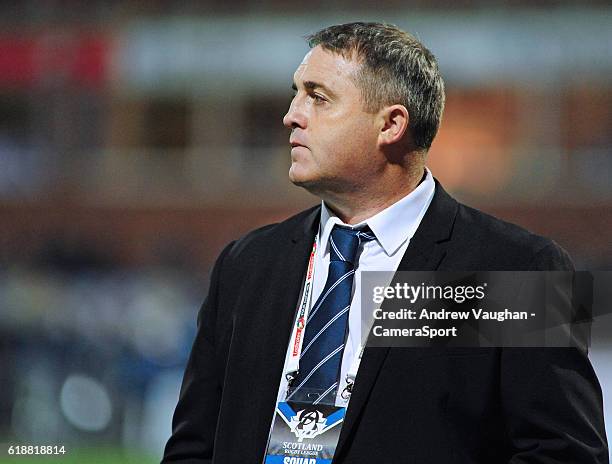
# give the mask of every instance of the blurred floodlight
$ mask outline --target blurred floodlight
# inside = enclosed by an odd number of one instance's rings
[[[67,378],[62,387],[60,397],[60,401],[62,412],[70,423],[74,426],[82,430],[95,432],[102,430],[107,427],[110,421],[112,408],[110,399],[105,387],[95,380],[90,377],[79,375],[72,375]]]

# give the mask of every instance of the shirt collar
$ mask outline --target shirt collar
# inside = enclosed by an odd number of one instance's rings
[[[329,236],[335,224],[353,228],[358,228],[367,225],[374,233],[378,242],[388,256],[394,255],[404,242],[412,237],[416,231],[434,195],[435,185],[431,172],[425,167],[426,173],[425,179],[410,193],[395,203],[366,220],[354,225],[348,225],[342,221],[322,202],[320,226],[319,232],[320,236],[319,243],[323,245],[325,253],[327,250]]]

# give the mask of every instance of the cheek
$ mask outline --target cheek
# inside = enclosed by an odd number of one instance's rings
[[[347,114],[326,122],[324,127],[317,128],[311,144],[313,161],[322,168],[331,167],[335,170],[340,169],[348,169],[353,171],[360,168],[360,165],[367,162],[368,155],[376,148],[376,134],[374,133],[372,120],[366,116],[356,118],[354,114]]]
[[[371,142],[371,136],[372,126],[362,119],[347,114],[346,116],[329,123],[325,129],[321,133],[319,140],[329,148],[340,148],[347,145],[354,146],[364,146]]]
[[[366,124],[361,121],[356,121],[352,124],[344,129],[342,136],[342,143],[345,148],[351,150],[355,155],[372,152],[376,146],[376,137],[373,131],[371,124]]]

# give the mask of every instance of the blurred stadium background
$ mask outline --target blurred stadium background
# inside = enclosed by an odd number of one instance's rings
[[[53,462],[157,462],[170,431],[170,420],[195,327],[195,316],[207,289],[209,268],[223,245],[254,227],[285,218],[317,201],[287,181],[289,161],[288,135],[280,121],[290,102],[292,73],[308,48],[301,37],[335,21],[370,20],[393,22],[419,36],[438,58],[447,86],[447,107],[442,127],[430,153],[429,166],[450,192],[463,201],[555,239],[571,253],[579,269],[608,270],[612,267],[612,7],[606,2],[395,0],[375,4],[367,2],[195,1],[0,1],[0,392],[0,462],[39,462],[44,459],[7,456],[10,444],[64,444],[68,452]],[[596,322],[591,355],[609,403],[612,399],[612,326],[608,316]],[[606,403],[608,425],[612,424],[612,410]]]

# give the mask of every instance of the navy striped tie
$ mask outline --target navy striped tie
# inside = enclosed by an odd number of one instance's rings
[[[299,371],[292,383],[287,400],[307,402],[314,404],[334,404],[340,373],[340,368],[344,347],[355,269],[355,260],[359,246],[363,242],[375,239],[369,228],[358,230],[334,225],[329,241],[330,261],[327,281],[321,294],[311,309],[307,319],[302,351],[299,364]]]

